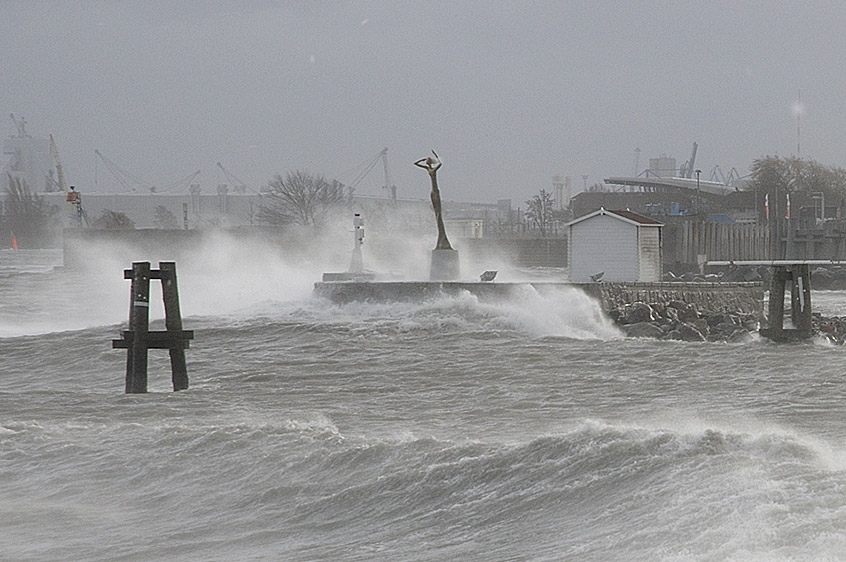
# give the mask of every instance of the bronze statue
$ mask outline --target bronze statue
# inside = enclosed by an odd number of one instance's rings
[[[430,157],[422,158],[413,164],[426,170],[430,177],[432,186],[430,195],[436,219],[438,231],[438,238],[435,250],[452,250],[446,234],[442,216],[442,205],[436,175],[437,170],[441,167],[442,163],[433,149],[434,158]]]

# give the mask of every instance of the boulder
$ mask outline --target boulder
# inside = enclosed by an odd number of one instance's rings
[[[667,334],[664,339],[669,340],[676,340],[680,341],[684,339],[683,338],[680,331],[676,329],[674,329],[667,333]]]
[[[627,307],[626,313],[626,324],[634,324],[646,322],[649,322],[655,319],[655,315],[653,309],[648,304],[641,302],[636,302]]]
[[[696,327],[689,323],[681,322],[677,328],[681,335],[682,340],[692,342],[696,341],[701,342],[707,341],[705,337]]]
[[[678,317],[681,322],[691,322],[697,320],[700,316],[699,312],[695,304],[689,303],[682,309],[678,310]]]
[[[749,342],[753,340],[753,336],[749,332],[742,328],[738,328],[733,332],[728,337],[726,341],[729,343],[745,343]]]
[[[689,323],[693,326],[703,335],[707,336],[710,332],[708,321],[706,318],[699,318]]]

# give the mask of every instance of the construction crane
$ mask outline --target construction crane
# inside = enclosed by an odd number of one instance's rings
[[[691,179],[695,168],[695,162],[697,151],[698,146],[696,142],[694,142],[690,159],[684,164],[682,166],[680,170],[680,176],[684,178]]]
[[[50,133],[50,148],[55,164],[58,184],[60,188],[66,195],[66,200],[72,207],[74,211],[77,223],[80,227],[84,221],[86,226],[89,226],[87,214],[82,204],[81,195],[77,192],[73,186],[69,187],[66,181],[62,164],[54,137]]]
[[[232,185],[234,192],[246,193],[249,189],[244,182],[232,174],[225,168],[224,168],[220,162],[217,162],[217,166],[223,173],[230,185]]]
[[[65,178],[63,168],[56,144],[53,135],[50,133],[50,148],[55,164],[59,188],[62,192],[68,193],[69,189]]]
[[[26,132],[25,128],[26,122],[24,118],[17,119],[13,113],[10,113],[10,117],[18,131],[18,136],[21,138],[30,137]]]
[[[710,181],[722,183],[727,186],[733,185],[743,179],[740,175],[736,168],[732,167],[728,175],[725,175],[719,165],[717,165],[711,170],[710,177]]]
[[[155,187],[141,180],[127,171],[122,169],[116,164],[102,154],[99,150],[95,149],[95,153],[102,161],[106,167],[123,187],[127,191],[137,191],[136,187],[142,187],[146,190],[155,191]]]
[[[102,161],[107,168],[123,187],[127,191],[138,191],[139,186],[143,190],[152,193],[158,192],[159,188],[142,180],[116,164],[105,156],[98,150],[95,149],[95,153]],[[198,170],[193,173],[171,184],[167,185],[162,188],[163,191],[169,191],[175,188],[181,188],[186,189],[197,176],[201,174],[201,170]]]
[[[179,191],[184,191],[188,189],[188,188],[201,173],[201,170],[197,170],[191,174],[171,184],[169,184],[163,187],[163,191],[171,191],[175,189]],[[152,190],[154,193],[157,189],[153,186]]]
[[[395,204],[396,200],[396,186],[392,183],[389,171],[387,157],[387,152],[388,150],[386,146],[380,153],[383,165],[385,180],[385,185],[383,186],[383,190],[386,190],[390,193],[391,199]]]
[[[396,188],[391,181],[387,159],[387,154],[388,148],[384,148],[378,153],[362,165],[362,169],[348,185],[349,189],[354,190],[357,186],[372,170],[381,160],[385,176],[385,183],[382,189],[391,192],[391,198],[395,201],[396,193]]]

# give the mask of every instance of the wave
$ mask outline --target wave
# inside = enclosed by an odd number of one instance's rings
[[[504,444],[442,442],[431,438],[376,443],[303,459],[303,486],[314,494],[303,494],[290,523],[305,527],[331,516],[329,523],[365,519],[375,522],[366,532],[390,523],[390,531],[375,532],[385,548],[398,548],[408,535],[433,541],[449,532],[457,544],[486,544],[486,552],[514,556],[512,545],[532,537],[538,549],[534,558],[548,552],[551,558],[622,559],[748,558],[775,559],[844,552],[846,540],[833,533],[820,542],[809,530],[824,526],[843,531],[841,473],[825,470],[814,447],[788,436],[737,434],[708,429],[692,433],[622,427],[588,421],[567,433],[536,438],[526,443]],[[262,495],[260,502],[279,500],[277,494]]]
[[[481,301],[470,293],[411,302],[391,302],[387,303],[359,302],[337,305],[317,297],[299,301],[264,301],[227,315],[228,320],[243,327],[260,323],[268,326],[278,322],[287,323],[345,326],[356,335],[396,334],[433,331],[442,334],[461,334],[465,336],[508,333],[518,333],[537,338],[554,337],[582,340],[610,340],[622,338],[622,334],[602,312],[598,303],[577,289],[565,289],[542,295],[528,285],[513,297],[495,302]]]
[[[832,466],[826,448],[797,436],[775,432],[746,433],[702,427],[682,431],[585,420],[560,431],[514,441],[445,439],[412,433],[346,434],[325,412],[252,410],[247,403],[231,405],[223,416],[209,402],[196,409],[178,396],[160,396],[143,406],[135,397],[121,397],[114,412],[98,412],[92,402],[64,421],[11,420],[0,416],[0,466],[17,466],[2,481],[3,496],[28,494],[28,506],[18,506],[17,522],[51,517],[59,531],[73,537],[71,554],[91,559],[109,559],[99,539],[106,530],[115,545],[137,557],[177,558],[182,547],[199,557],[250,551],[296,559],[479,559],[578,559],[582,560],[835,559],[846,552],[846,521],[842,518],[844,466]],[[105,523],[68,510],[75,505],[115,514],[118,522]],[[0,551],[10,553],[8,539],[0,539]]]

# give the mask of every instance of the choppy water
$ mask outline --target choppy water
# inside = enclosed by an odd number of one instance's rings
[[[197,333],[187,354],[191,389],[172,394],[166,351],[150,352],[150,394],[123,395],[125,352],[110,349],[128,315],[129,288],[119,265],[83,273],[54,269],[56,252],[0,252],[0,560],[841,560],[846,558],[846,394],[844,349],[819,343],[798,345],[699,343],[623,339],[587,298],[569,290],[545,300],[530,292],[509,302],[485,305],[468,296],[412,304],[336,306],[310,297],[311,278],[280,261],[238,280],[179,269],[184,325]],[[814,294],[816,306],[836,311],[846,294]]]

